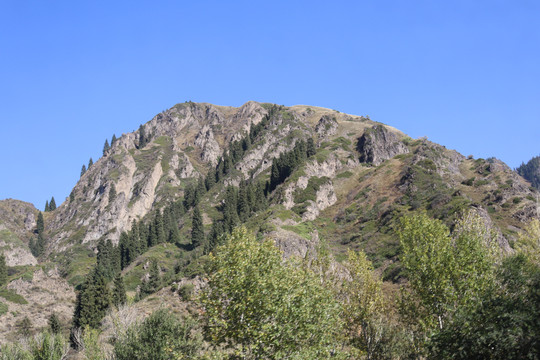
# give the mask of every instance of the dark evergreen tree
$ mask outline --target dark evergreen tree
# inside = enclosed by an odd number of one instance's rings
[[[138,148],[140,149],[144,148],[149,141],[149,140],[145,131],[145,127],[144,125],[140,125],[139,130],[139,144]]]
[[[46,202],[44,209],[44,212],[46,212],[50,211],[49,202],[47,199]]]
[[[316,149],[314,141],[310,136],[307,141],[306,153],[307,157],[310,157],[316,154]]]
[[[0,287],[1,287],[7,284],[8,276],[7,267],[5,257],[3,253],[1,254],[0,255]]]
[[[56,314],[57,313],[52,313],[49,318],[48,320],[49,330],[50,330],[52,334],[60,334],[62,330],[62,327],[59,318]]]
[[[527,164],[523,163],[515,170],[527,180],[531,182],[532,186],[539,190],[540,190],[540,156],[534,157],[526,163]]]
[[[237,210],[238,215],[241,222],[244,222],[249,218],[251,210],[250,209],[248,196],[247,191],[247,185],[243,182],[242,182],[239,189],[238,193]]]
[[[38,235],[43,234],[44,230],[44,223],[43,214],[40,212],[39,211],[36,225],[36,232]]]
[[[196,189],[195,190],[196,195],[195,196],[195,204],[198,204],[203,195],[206,193],[206,186],[202,177],[199,177]]]
[[[24,337],[28,337],[32,335],[33,324],[32,323],[28,316],[26,316],[21,320],[16,322],[16,327],[18,331],[18,333]]]
[[[216,182],[218,182],[222,180],[224,176],[225,172],[225,160],[223,156],[219,159],[218,165],[216,166],[215,177]]]
[[[108,151],[110,150],[110,146],[108,141],[106,138],[105,143],[103,149],[103,155],[105,156]]]
[[[150,267],[148,280],[143,283],[140,288],[140,297],[142,298],[159,290],[161,286],[161,279],[160,270],[158,265],[157,260],[153,259]]]
[[[112,296],[112,300],[115,307],[117,308],[127,303],[127,298],[124,280],[120,273],[118,274],[114,280],[114,284]]]
[[[75,199],[75,195],[73,191],[71,191],[69,198],[70,202],[73,202]]]
[[[49,211],[54,211],[57,207],[55,202],[54,195],[51,199],[50,203],[49,204]]]
[[[111,147],[112,147],[117,140],[116,136],[115,135],[114,133],[111,140],[111,145],[110,143]]]
[[[110,305],[110,295],[106,280],[99,266],[96,266],[87,276],[85,281],[81,287],[81,289],[77,296],[77,298],[73,320],[74,326],[80,328],[87,326],[94,328],[98,327],[101,321]]]
[[[215,185],[216,181],[216,173],[213,171],[209,171],[205,179],[205,184],[206,188],[208,191]]]
[[[280,182],[280,172],[278,166],[278,162],[276,158],[274,158],[272,164],[271,168],[270,181],[270,192],[274,190]]]
[[[90,169],[93,164],[93,160],[91,156],[89,160],[88,167],[86,168]]]
[[[204,232],[203,221],[202,216],[197,205],[193,211],[192,220],[191,241],[194,248],[199,246],[204,243],[205,237]]]
[[[153,226],[155,233],[155,237],[157,244],[164,243],[167,239],[164,228],[164,223],[162,214],[160,210],[159,209],[156,213],[154,220],[154,224]]]
[[[226,232],[232,232],[233,228],[239,223],[239,219],[237,211],[237,197],[238,197],[236,188],[232,186],[228,186],[226,192],[223,208],[224,222],[224,227]]]
[[[117,194],[116,191],[115,184],[113,183],[111,183],[109,193],[109,203],[112,203],[115,199]]]
[[[208,253],[213,250],[216,246],[220,244],[222,236],[225,232],[224,227],[224,223],[220,221],[214,220],[216,221],[213,221],[211,230],[209,234],[208,241],[208,248],[206,252]]]
[[[87,170],[86,165],[83,164],[82,167],[80,175],[81,177],[85,174]]]

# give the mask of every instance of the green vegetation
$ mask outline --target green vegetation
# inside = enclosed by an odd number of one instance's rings
[[[517,172],[526,179],[531,182],[532,186],[538,190],[540,190],[540,156],[535,156],[525,164],[526,163],[522,163],[516,170]]]
[[[28,303],[24,297],[6,288],[0,288],[0,297],[1,297],[10,302],[18,304],[28,304]]]
[[[235,350],[240,358],[287,358],[307,352],[317,354],[316,358],[326,357],[337,348],[336,337],[340,330],[339,306],[329,290],[321,286],[318,276],[310,271],[295,264],[284,264],[281,259],[281,254],[270,241],[259,243],[244,228],[235,229],[223,246],[219,247],[211,260],[211,269],[207,288],[201,300],[205,310],[204,316],[207,323],[205,330],[207,337],[214,342]]]
[[[152,314],[140,324],[138,324],[128,329],[127,333],[116,341],[114,345],[114,352],[116,360],[150,359],[155,360],[184,359],[194,359],[202,346],[202,335],[196,331],[196,324],[194,320],[187,318],[180,320],[166,310],[158,310]]]
[[[4,254],[0,254],[0,288],[7,284],[8,278],[7,267]]]

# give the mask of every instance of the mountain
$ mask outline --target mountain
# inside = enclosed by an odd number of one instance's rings
[[[497,158],[473,159],[425,139],[412,139],[398,130],[372,120],[367,116],[348,115],[335,110],[303,105],[288,107],[251,101],[238,108],[201,103],[182,103],[160,113],[133,133],[122,134],[81,177],[66,200],[53,211],[44,213],[45,252],[37,260],[29,251],[29,241],[34,238],[38,211],[29,204],[13,200],[0,201],[0,247],[7,255],[11,281],[7,288],[25,297],[27,304],[6,304],[20,313],[57,301],[65,305],[60,311],[66,326],[72,313],[75,286],[80,285],[96,261],[96,247],[107,240],[118,246],[132,230],[157,228],[158,219],[169,221],[167,228],[178,229],[176,246],[166,241],[139,252],[137,257],[122,265],[128,291],[132,294],[148,275],[149,264],[155,259],[169,282],[183,282],[200,274],[199,255],[191,243],[193,204],[201,210],[204,234],[209,237],[218,223],[223,225],[243,223],[260,237],[271,237],[287,256],[309,254],[323,240],[328,243],[337,260],[342,260],[347,249],[363,249],[389,283],[399,283],[402,277],[398,258],[400,244],[394,228],[403,215],[422,211],[451,225],[463,210],[474,209],[497,235],[501,248],[511,253],[513,239],[523,226],[536,215],[536,191],[530,183]],[[47,313],[34,312],[33,323],[43,327]],[[14,325],[19,319],[6,312],[4,323]],[[51,290],[39,290],[38,282],[51,281]],[[234,199],[232,214],[227,214],[231,193]],[[7,337],[8,325],[0,330]],[[170,210],[178,205],[182,210]]]

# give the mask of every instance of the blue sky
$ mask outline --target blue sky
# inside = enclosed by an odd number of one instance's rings
[[[0,115],[2,140],[0,144],[0,199],[13,198],[31,202],[41,209],[53,195],[58,204],[66,198],[78,179],[82,164],[99,159],[105,138],[132,131],[161,111],[186,100],[236,106],[251,100],[289,105],[304,104],[326,107],[353,114],[368,115],[373,119],[393,126],[415,138],[423,136],[468,155],[499,158],[514,167],[540,153],[540,1],[417,1],[413,0],[377,1],[60,1],[0,0]]]

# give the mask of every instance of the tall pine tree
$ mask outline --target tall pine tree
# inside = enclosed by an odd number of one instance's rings
[[[108,140],[106,138],[105,143],[103,149],[103,155],[105,156],[108,151],[109,151],[110,147]]]
[[[192,226],[191,237],[193,249],[199,246],[203,243],[205,239],[202,216],[197,205],[193,211],[192,222]]]
[[[7,284],[8,276],[7,267],[4,254],[0,254],[0,287],[1,287]]]
[[[55,201],[54,196],[53,196],[50,201],[49,204],[49,211],[54,211],[56,208],[57,207]]]
[[[83,164],[81,170],[80,176],[82,177],[86,172],[87,170],[86,165]]]
[[[117,308],[127,303],[127,298],[124,280],[120,273],[118,274],[114,280],[114,284],[112,296],[112,300],[115,307]]]

